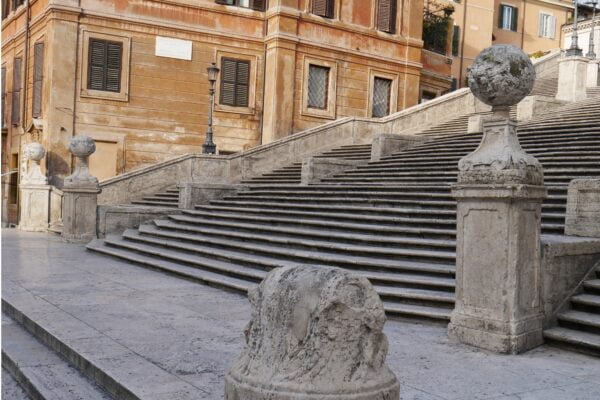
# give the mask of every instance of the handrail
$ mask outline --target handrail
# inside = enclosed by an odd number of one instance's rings
[[[17,173],[18,173],[18,169],[16,169],[11,171],[10,171],[6,173],[0,175],[0,177],[2,177]]]

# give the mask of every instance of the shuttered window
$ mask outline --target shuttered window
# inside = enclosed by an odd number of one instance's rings
[[[10,0],[2,0],[2,20],[3,20],[7,17],[10,12]]]
[[[309,64],[308,84],[307,107],[325,110],[327,108],[328,98],[329,76],[330,69],[331,68]]]
[[[221,62],[221,75],[220,98],[220,104],[237,107],[248,107],[249,99],[250,62],[245,60],[239,60],[227,58],[223,58]]]
[[[452,49],[452,55],[454,56],[458,56],[459,52],[460,36],[460,26],[456,25],[455,24],[453,28]]]
[[[20,6],[24,4],[25,0],[12,0],[13,6],[13,10],[17,9]]]
[[[13,79],[12,96],[11,119],[11,123],[14,125],[18,125],[20,122],[20,106],[21,102],[20,98],[22,81],[21,77],[22,71],[22,58],[15,58],[13,64]]]
[[[512,6],[501,4],[499,12],[499,28],[513,31],[517,31],[518,13],[518,8]]]
[[[5,113],[6,107],[6,68],[2,66],[1,71],[1,111],[0,109],[1,117],[1,127],[4,128],[6,127]]]
[[[266,7],[267,0],[214,0],[218,4],[236,6],[248,8],[259,11],[264,11]]]
[[[42,110],[42,99],[43,77],[44,55],[44,42],[39,42],[34,45],[34,65],[33,88],[32,111],[32,117],[37,118],[41,116]]]
[[[89,43],[88,78],[88,89],[113,92],[120,92],[121,88],[121,74],[123,46],[122,42],[115,42],[91,38]]]
[[[312,13],[319,16],[327,18],[333,18],[334,14],[334,0],[313,0],[312,7]]]
[[[391,94],[392,80],[378,77],[375,77],[373,86],[372,117],[379,118],[389,115],[390,111],[390,100]]]
[[[396,26],[397,8],[397,0],[378,0],[377,25],[377,29],[380,31],[390,33],[395,33]]]

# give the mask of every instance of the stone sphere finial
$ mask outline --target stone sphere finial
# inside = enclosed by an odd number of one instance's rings
[[[277,268],[271,271],[259,286],[248,293],[253,313],[246,329],[246,348],[229,372],[225,380],[225,400],[319,400],[325,398],[331,400],[399,400],[399,381],[385,363],[388,350],[388,342],[383,330],[386,319],[382,302],[368,280],[338,268],[307,266]]]
[[[25,154],[28,160],[32,160],[37,162],[41,161],[44,157],[46,153],[45,149],[44,148],[40,143],[35,142],[27,145],[26,149]]]
[[[83,135],[77,135],[72,138],[69,145],[69,151],[77,157],[87,157],[94,153],[96,149],[95,141],[91,137]]]
[[[476,58],[473,64],[468,70],[468,83],[473,94],[484,103],[496,107],[508,107],[518,103],[531,92],[535,81],[535,69],[529,57],[520,49],[511,45],[494,45],[483,50]]]

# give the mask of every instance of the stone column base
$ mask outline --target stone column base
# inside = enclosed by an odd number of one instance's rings
[[[21,214],[19,224],[19,229],[23,231],[38,232],[47,232],[49,224],[50,196],[51,186],[43,184],[20,184],[20,204]]]
[[[100,190],[96,187],[92,188],[63,188],[63,225],[62,236],[66,241],[76,243],[87,243],[96,237],[97,221],[97,197]]]

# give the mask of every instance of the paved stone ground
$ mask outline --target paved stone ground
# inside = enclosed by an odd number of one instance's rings
[[[243,329],[249,317],[249,305],[243,296],[200,285],[86,252],[83,246],[64,244],[58,237],[42,234],[27,234],[5,229],[2,233],[2,270],[3,290],[18,288],[42,298],[151,362],[174,377],[196,388],[203,399],[222,399],[223,379],[228,367],[243,348]],[[402,400],[477,399],[493,399],[600,400],[600,359],[544,346],[519,356],[504,356],[492,354],[449,342],[444,327],[424,325],[390,320],[385,328],[390,344],[389,365],[401,380]]]
[[[3,368],[1,372],[1,387],[2,385],[1,394],[1,400],[29,400],[29,396],[24,392],[14,378]]]

